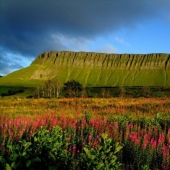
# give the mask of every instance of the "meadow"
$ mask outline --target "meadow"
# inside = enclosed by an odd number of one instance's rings
[[[72,98],[50,99],[43,99],[7,98],[0,99],[0,169],[62,169],[88,169],[103,169],[142,170],[166,170],[170,169],[170,98],[126,98],[118,97],[116,98]]]

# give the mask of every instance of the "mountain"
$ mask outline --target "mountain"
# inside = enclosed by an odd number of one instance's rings
[[[70,80],[76,80],[85,85],[98,86],[107,86],[111,87],[116,86],[170,86],[170,54],[107,54],[103,53],[83,52],[76,52],[62,51],[60,52],[52,51],[50,52],[45,52],[41,54],[32,62],[30,66],[19,70],[9,74],[5,76],[0,79],[0,85],[13,85],[32,86],[36,86],[41,83],[48,79],[57,77],[59,79],[63,82]]]

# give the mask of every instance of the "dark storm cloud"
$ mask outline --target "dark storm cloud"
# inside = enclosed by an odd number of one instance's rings
[[[0,0],[0,45],[2,50],[12,53],[17,53],[26,57],[32,56],[36,57],[40,53],[51,50],[70,50],[58,37],[54,39],[54,35],[63,35],[68,37],[66,38],[73,38],[71,37],[92,39],[102,35],[108,34],[110,32],[116,31],[120,29],[130,27],[128,28],[134,27],[139,23],[144,22],[144,20],[154,17],[160,10],[165,11],[170,7],[170,3],[168,1],[146,0],[137,1],[127,0],[129,1],[121,0],[52,0],[48,1],[44,0],[25,1],[21,0],[13,1],[15,0]]]

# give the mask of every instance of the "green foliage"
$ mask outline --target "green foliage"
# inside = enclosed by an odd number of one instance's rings
[[[63,146],[63,136],[63,132],[61,128],[56,126],[51,131],[51,132],[43,127],[39,130],[37,134],[33,134],[31,137],[31,141],[26,141],[25,139],[18,141],[20,142],[8,141],[6,145],[6,146],[8,150],[8,154],[6,153],[0,157],[0,162],[2,163],[3,167],[6,167],[6,169],[34,169],[39,168],[48,169],[52,167],[57,169],[62,167],[65,165],[65,161],[67,161],[67,151]]]
[[[147,165],[143,165],[145,166],[142,166],[142,170],[150,170],[148,166]]]
[[[31,145],[33,144],[30,142],[24,141],[26,140],[22,140],[17,143],[10,141],[7,142],[6,146],[8,150],[8,154],[6,155],[2,155],[2,157],[0,157],[0,161],[1,161],[4,167],[6,167],[6,169],[17,169],[28,168],[34,160],[33,158],[31,161],[31,153],[33,149]]]
[[[83,166],[85,169],[92,170],[103,170],[107,169],[112,170],[116,170],[120,169],[121,164],[117,161],[117,155],[118,151],[119,153],[122,148],[122,146],[117,142],[113,147],[113,143],[111,138],[107,138],[107,134],[102,134],[101,138],[100,139],[100,144],[98,147],[94,148],[88,147],[90,146],[85,146],[83,149],[85,153],[85,154],[82,153],[83,160],[82,161],[84,162]]]
[[[150,91],[149,87],[145,86],[143,87],[142,88],[142,96],[145,97],[150,97]]]
[[[67,96],[70,97],[77,97],[81,96],[81,91],[82,93],[83,88],[82,84],[81,84],[78,82],[74,80],[70,80],[72,81],[69,81],[65,83],[64,84],[64,91],[65,91]]]
[[[119,90],[119,97],[124,97],[126,92],[124,87],[120,87]]]
[[[102,170],[107,169],[114,169],[118,170],[121,164],[118,162],[117,157],[118,152],[123,148],[118,142],[114,144],[111,138],[107,138],[107,134],[103,134],[99,140],[101,144],[95,148],[89,145],[87,145],[83,148],[84,152],[83,152],[78,155],[74,152],[70,152],[67,148],[71,147],[71,143],[66,142],[68,135],[67,133],[63,131],[60,127],[56,126],[51,129],[52,130],[48,130],[44,127],[41,127],[37,132],[32,134],[30,141],[23,138],[18,141],[18,142],[10,140],[5,143],[5,148],[6,146],[7,151],[0,150],[1,155],[0,158],[0,167],[7,169],[5,170],[20,169],[68,169],[73,170],[78,169],[98,169]]]
[[[17,87],[15,88],[6,88],[9,90],[5,92],[2,92],[0,95],[3,96],[9,96],[14,95],[18,93],[23,93],[24,92],[24,88],[22,87]]]
[[[85,111],[85,118],[87,123],[89,123],[90,120],[92,116],[91,112],[87,111]]]

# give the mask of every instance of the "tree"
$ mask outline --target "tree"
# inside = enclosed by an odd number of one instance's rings
[[[86,87],[86,92],[88,97],[92,97],[92,96],[91,92],[92,88],[90,84],[87,84]]]
[[[53,78],[52,86],[53,92],[53,96],[58,98],[60,94],[61,90],[63,86],[62,82],[58,79],[56,77],[54,80]]]
[[[72,81],[66,81],[68,82],[64,83],[64,90],[66,91],[66,95],[69,97],[79,97],[81,94],[83,90],[83,85],[78,82],[74,80],[70,80]]]
[[[45,96],[43,97],[46,97],[51,98],[52,94],[52,81],[53,80],[49,79],[45,82],[44,86],[45,94],[44,92]]]
[[[150,95],[150,90],[148,86],[143,86],[142,89],[142,93],[143,97],[149,97]]]
[[[81,97],[83,98],[87,97],[87,94],[86,87],[83,86],[83,88],[81,92]]]
[[[101,96],[104,98],[106,98],[110,97],[110,91],[107,89],[106,88],[102,88],[101,92]]]
[[[35,91],[35,97],[42,97],[53,98],[51,97],[55,98],[58,98],[60,94],[62,88],[62,84],[60,80],[56,78],[54,79],[49,79],[45,82],[43,86],[39,87],[37,87],[37,89]]]
[[[119,88],[119,97],[124,97],[126,92],[125,88],[122,86],[120,87]]]
[[[40,89],[41,88],[37,87],[34,93],[34,97],[36,98],[40,98]]]

